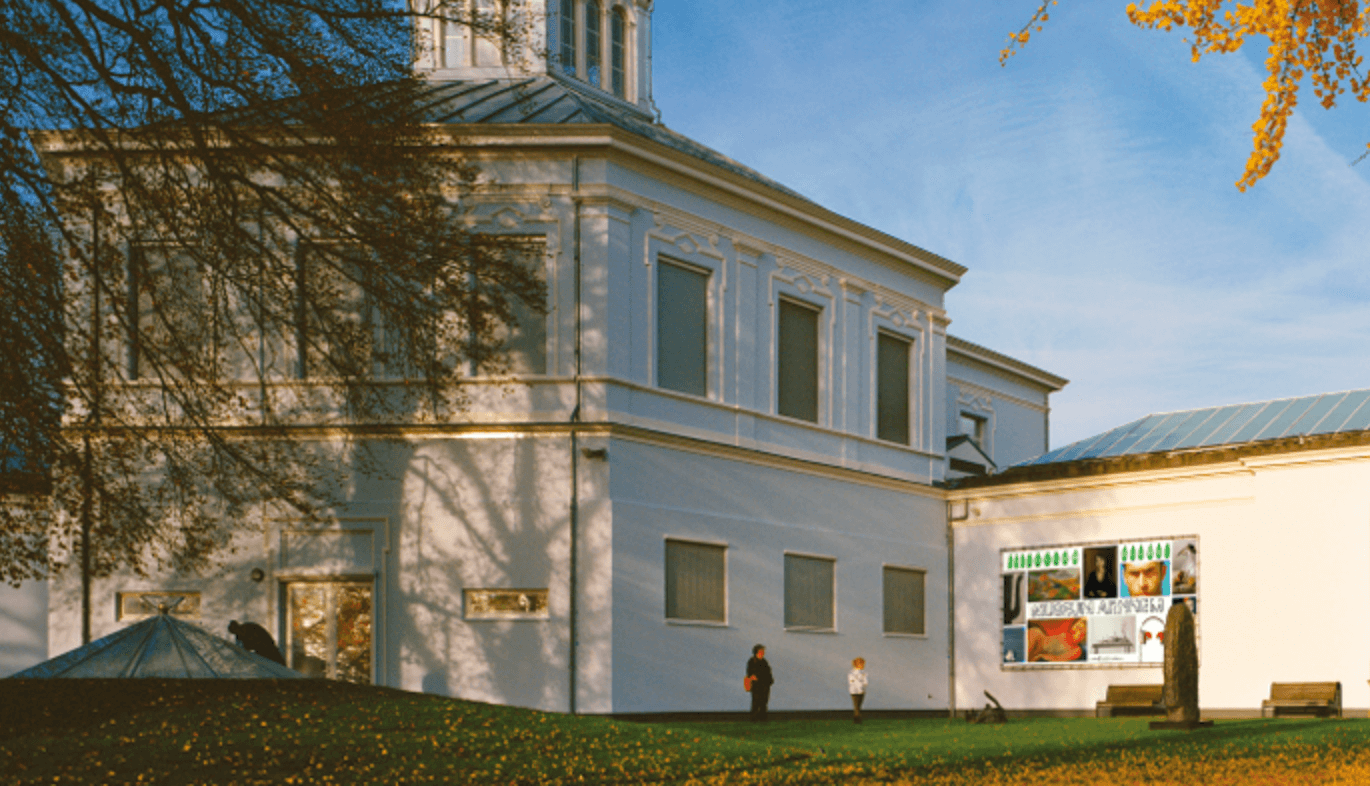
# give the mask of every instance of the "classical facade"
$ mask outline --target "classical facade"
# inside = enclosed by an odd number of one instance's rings
[[[470,405],[457,420],[394,428],[372,446],[386,472],[359,477],[324,527],[263,511],[247,524],[233,560],[212,575],[117,576],[94,584],[95,638],[139,618],[149,593],[187,596],[178,612],[218,633],[232,619],[257,621],[274,633],[295,668],[326,676],[549,710],[606,713],[743,710],[742,669],[754,643],[764,643],[776,676],[773,710],[842,708],[847,664],[862,655],[872,680],[871,709],[944,709],[949,704],[949,574],[945,480],[986,474],[1045,450],[1049,395],[1066,380],[949,335],[944,296],[966,270],[950,260],[841,216],[661,124],[650,91],[650,1],[555,0],[527,19],[534,44],[512,53],[459,27],[423,23],[418,67],[431,81],[418,109],[481,172],[463,220],[475,231],[539,238],[549,297],[547,315],[520,325],[512,376],[469,380]],[[80,644],[79,581],[67,575],[48,587],[47,650],[53,656]],[[52,161],[69,152],[55,135],[42,150]]]

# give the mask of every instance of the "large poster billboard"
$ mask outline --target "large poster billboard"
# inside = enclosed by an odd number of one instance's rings
[[[1002,667],[1008,669],[1107,666],[1159,667],[1164,661],[1164,623],[1171,605],[1185,602],[1198,620],[1197,590],[1198,536],[1186,536],[1177,538],[1111,541],[1043,547],[1002,549],[1000,570],[1003,587],[1002,628]]]

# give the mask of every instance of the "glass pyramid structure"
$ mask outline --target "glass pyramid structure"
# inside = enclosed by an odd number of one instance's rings
[[[62,678],[292,679],[303,677],[298,672],[247,651],[198,627],[164,612],[13,675],[9,679]]]

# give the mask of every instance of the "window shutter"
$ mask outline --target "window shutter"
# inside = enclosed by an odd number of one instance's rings
[[[884,591],[884,633],[925,634],[924,603],[925,573],[921,571],[901,568],[885,567],[883,579]]]
[[[906,444],[910,443],[909,412],[909,389],[910,385],[909,362],[911,342],[883,332],[878,335],[877,356],[877,435],[879,439]]]
[[[725,546],[668,540],[666,544],[665,596],[666,600],[665,617],[675,619],[726,622],[726,577]]]
[[[818,311],[784,299],[779,302],[777,378],[777,410],[779,414],[814,422],[818,422]]]
[[[833,589],[834,561],[829,559],[785,555],[784,583],[785,587],[785,627],[829,629],[834,627]]]
[[[657,349],[658,383],[660,387],[701,396],[706,395],[707,361],[707,295],[708,275],[682,266],[661,261],[658,266],[657,329]]]

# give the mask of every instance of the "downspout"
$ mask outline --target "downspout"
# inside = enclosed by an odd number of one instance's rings
[[[961,509],[958,515],[957,501],[949,499],[946,504],[947,572],[948,606],[948,711],[950,720],[954,720],[957,712],[956,695],[957,691],[955,661],[956,620],[955,609],[955,555],[954,522],[968,519],[969,500],[960,500]]]
[[[91,229],[91,278],[92,290],[91,313],[91,347],[90,368],[93,405],[87,419],[87,427],[83,436],[83,494],[81,516],[81,621],[83,646],[92,640],[92,611],[91,540],[93,525],[94,486],[92,449],[90,431],[99,425],[101,404],[100,381],[100,316],[99,225],[98,193],[92,176]]]
[[[577,617],[578,488],[578,437],[576,424],[580,422],[582,398],[582,313],[581,270],[581,201],[579,193],[580,162],[578,156],[573,156],[572,165],[573,238],[575,346],[574,353],[575,405],[570,418],[570,478],[571,490],[569,529],[569,603],[568,616],[569,638],[569,714],[577,714]]]

